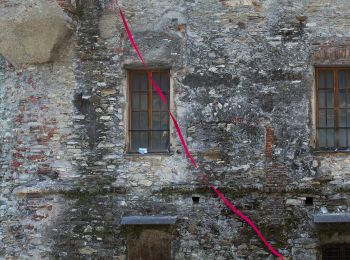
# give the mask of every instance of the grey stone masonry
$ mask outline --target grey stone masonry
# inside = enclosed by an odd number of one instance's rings
[[[159,236],[165,241],[170,258],[178,260],[271,259],[275,258],[245,222],[231,212],[206,185],[188,160],[173,126],[170,122],[170,153],[132,154],[128,153],[130,117],[129,71],[143,68],[129,41],[118,13],[110,0],[27,0],[0,0],[0,259],[125,259],[138,254],[147,254],[147,246],[139,242],[155,239]],[[253,221],[272,246],[288,259],[321,259],[323,245],[327,243],[349,243],[349,225],[342,223],[343,233],[331,223],[318,225],[319,221],[335,220],[350,213],[350,150],[326,152],[316,149],[316,110],[315,67],[350,67],[350,0],[125,0],[120,2],[137,43],[148,66],[153,69],[168,69],[170,73],[170,109],[177,118],[189,148],[202,172],[233,204]],[[167,229],[153,228],[164,221],[156,216],[168,216],[166,223],[177,221]],[[148,225],[121,225],[140,222],[153,223]],[[139,252],[127,252],[135,247]]]

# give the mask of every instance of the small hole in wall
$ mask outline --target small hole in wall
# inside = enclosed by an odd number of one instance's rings
[[[313,197],[306,197],[305,201],[305,205],[310,206],[314,205],[313,204]]]
[[[193,196],[195,197],[192,197],[193,204],[199,204],[199,201],[200,197]]]

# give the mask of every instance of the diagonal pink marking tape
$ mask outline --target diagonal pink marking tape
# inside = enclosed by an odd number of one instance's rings
[[[270,252],[276,256],[280,259],[283,260],[284,258],[278,251],[274,249],[261,233],[254,223],[250,218],[245,215],[230,203],[218,189],[212,184],[208,180],[205,175],[201,173],[195,161],[190,152],[182,134],[180,127],[176,119],[172,113],[168,111],[171,118],[174,124],[179,137],[187,156],[190,160],[193,165],[200,175],[204,176],[203,180],[204,179],[212,190],[216,193],[228,208],[243,220],[249,225],[251,226],[254,231],[257,235],[270,251]],[[167,100],[161,90],[153,79],[151,74],[147,67],[136,43],[134,40],[133,36],[123,13],[119,5],[117,0],[113,0],[118,9],[124,25],[126,31],[129,39],[139,58],[143,65],[147,71],[148,76],[151,81],[153,86],[161,98],[164,104],[167,104]]]
[[[178,123],[173,114],[169,111],[169,113],[171,117],[176,129],[181,142],[189,159],[190,159],[194,167],[198,170],[198,167],[190,152],[186,143],[184,139],[180,128]]]

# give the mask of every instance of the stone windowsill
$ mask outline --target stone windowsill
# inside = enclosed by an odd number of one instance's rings
[[[332,150],[328,149],[330,150],[322,149],[311,149],[311,152],[315,154],[350,154],[350,149],[348,150],[337,150],[339,149]]]
[[[174,155],[174,152],[169,152],[159,153],[161,152],[154,153],[150,153],[142,154],[135,152],[136,153],[128,152],[123,155],[126,157],[144,157],[161,156],[166,156],[166,157]]]

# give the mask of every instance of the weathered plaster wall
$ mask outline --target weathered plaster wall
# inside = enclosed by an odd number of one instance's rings
[[[96,0],[83,2],[71,17],[79,24],[58,58],[50,64],[13,66],[2,57],[0,64],[0,171],[1,184],[0,207],[0,257],[29,259],[79,259],[126,259],[126,235],[120,224],[121,217],[129,215],[177,215],[179,219],[173,244],[175,259],[273,259],[248,227],[229,212],[201,181],[185,157],[176,134],[172,129],[172,153],[168,155],[152,155],[142,156],[126,154],[127,130],[127,68],[141,67],[109,2]],[[348,154],[322,154],[313,152],[312,93],[314,64],[350,64],[347,53],[349,32],[348,1],[228,0],[157,0],[137,1],[123,1],[127,17],[146,60],[153,67],[171,66],[173,97],[172,108],[178,119],[191,150],[206,174],[235,205],[255,221],[269,241],[285,255],[293,259],[316,259],[320,256],[319,236],[312,220],[313,213],[326,206],[330,212],[349,211]],[[305,205],[305,197],[313,197],[314,206]],[[199,204],[193,205],[192,196],[200,196]],[[338,50],[345,50],[345,54],[339,54]]]

